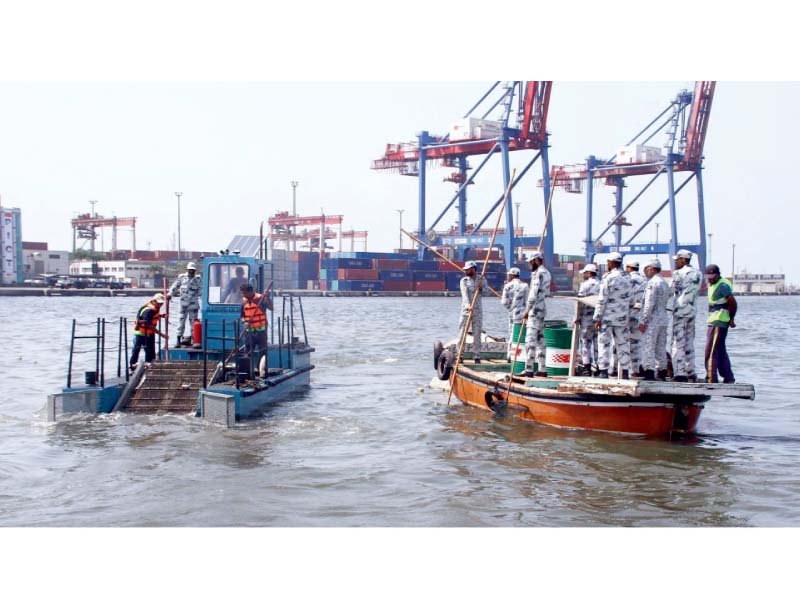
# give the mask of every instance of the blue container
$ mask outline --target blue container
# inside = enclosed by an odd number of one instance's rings
[[[454,272],[447,272],[445,275],[446,289],[449,291],[460,291],[460,282],[464,275],[462,273]]]
[[[332,270],[345,269],[373,269],[373,259],[355,258],[332,258],[323,260],[323,268]]]
[[[415,282],[420,281],[445,281],[446,272],[438,271],[413,271],[413,279]]]
[[[383,288],[383,282],[379,281],[344,280],[338,280],[333,282],[334,286],[334,291],[381,291]]]
[[[412,281],[412,272],[408,270],[380,270],[379,273],[379,280],[384,281]]]
[[[414,271],[438,271],[437,261],[432,260],[427,261],[414,261],[410,263],[410,268]]]

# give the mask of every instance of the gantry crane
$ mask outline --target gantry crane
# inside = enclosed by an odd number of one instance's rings
[[[661,113],[625,145],[633,151],[624,157],[617,154],[606,160],[590,156],[583,163],[564,166],[553,166],[549,180],[573,193],[586,192],[585,256],[589,262],[595,254],[616,251],[626,254],[665,254],[674,255],[679,247],[688,249],[697,254],[701,268],[706,264],[705,220],[702,175],[703,151],[715,88],[714,81],[697,81],[692,92],[682,90]],[[696,183],[699,231],[699,244],[679,242],[675,196],[693,179]],[[625,214],[662,174],[667,176],[667,196],[626,242],[622,243],[622,227],[629,224]],[[615,215],[598,236],[593,233],[593,181],[602,177],[607,185],[615,187]],[[668,243],[633,243],[641,233],[665,207],[669,207],[670,239]],[[623,193],[626,177],[651,175],[639,193],[623,207]],[[667,129],[666,155],[657,155],[646,145],[656,134]],[[614,244],[602,244],[601,237],[614,228]],[[690,175],[675,188],[675,176],[676,172],[686,172]],[[549,182],[541,181],[540,185],[546,186]]]
[[[101,229],[107,227],[112,228],[112,252],[117,251],[117,231],[118,227],[130,227],[132,235],[131,256],[135,258],[136,248],[136,237],[135,233],[136,221],[136,217],[112,217],[108,218],[101,215],[89,213],[80,214],[75,218],[71,220],[71,224],[73,231],[73,253],[76,251],[78,238],[90,241],[90,250],[95,251],[95,241],[97,237],[96,229]]]
[[[427,238],[432,245],[444,246],[456,249],[460,258],[468,248],[488,247],[491,235],[469,234],[467,230],[467,188],[493,155],[499,153],[502,162],[503,186],[499,191],[499,198],[472,229],[479,230],[502,201],[505,189],[509,186],[511,176],[509,162],[509,152],[525,150],[537,151],[535,155],[519,173],[513,183],[514,187],[541,157],[545,213],[550,190],[550,173],[548,157],[548,135],[546,128],[552,81],[513,81],[503,83],[496,82],[446,135],[430,135],[428,131],[420,131],[415,142],[388,144],[383,157],[372,162],[372,169],[393,171],[419,178],[418,193],[419,218],[417,232],[421,239]],[[432,161],[457,170],[444,180],[458,185],[457,191],[436,219],[428,226],[426,219],[426,202],[427,166]],[[517,245],[538,246],[540,237],[523,238],[515,235],[512,199],[510,195],[506,207],[504,233],[497,238],[496,245],[503,247],[508,268],[514,261],[514,250]],[[454,234],[436,232],[435,227],[458,200],[458,232]],[[548,220],[543,250],[548,260],[552,260],[554,248],[552,219]],[[467,159],[471,156],[485,156],[478,167],[468,176],[469,165]],[[500,110],[499,119],[492,121],[486,120],[496,109]],[[424,247],[419,247],[419,257],[424,257]]]

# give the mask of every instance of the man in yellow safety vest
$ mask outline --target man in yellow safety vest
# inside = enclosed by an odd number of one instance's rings
[[[707,383],[719,383],[717,372],[723,377],[723,383],[734,383],[735,380],[726,348],[726,339],[729,328],[736,328],[734,317],[737,311],[737,303],[733,295],[733,286],[731,282],[720,275],[719,266],[710,263],[705,270],[708,283],[708,299],[709,303],[707,337],[705,349],[706,379]]]

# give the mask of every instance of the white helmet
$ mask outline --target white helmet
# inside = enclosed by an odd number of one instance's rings
[[[597,266],[593,263],[587,263],[581,271],[582,273],[587,272],[593,273],[597,274],[598,268],[597,270]]]
[[[508,275],[520,276],[520,269],[516,267],[512,267],[510,270],[509,268]]]
[[[649,267],[661,269],[661,264],[659,260],[657,259],[652,259],[644,266]]]
[[[187,270],[197,270],[197,266],[195,262],[189,262],[187,265]]]
[[[164,293],[159,292],[154,295],[152,299],[156,302],[160,304],[164,304],[165,302],[165,298],[163,294]]]
[[[621,263],[623,259],[622,255],[620,253],[615,251],[610,253],[607,258],[607,261]]]
[[[530,256],[528,259],[528,263],[534,260],[535,259],[543,259],[544,257],[543,253],[539,251],[534,251]]]
[[[471,268],[476,268],[477,270],[477,265],[475,261],[466,261],[464,265],[463,270],[467,270]]]

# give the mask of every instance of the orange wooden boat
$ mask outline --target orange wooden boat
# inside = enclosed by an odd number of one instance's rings
[[[446,349],[437,343],[438,387],[449,389],[448,381],[452,382],[454,396],[466,404],[490,411],[507,413],[521,419],[556,427],[603,431],[654,437],[693,433],[706,402],[715,397],[754,399],[754,387],[750,384],[679,383],[660,381],[601,379],[588,377],[556,376],[544,378],[515,376],[509,384],[510,367],[505,357],[505,343],[497,343],[496,351],[482,352],[483,361],[476,365],[467,352],[454,377],[450,377],[452,370],[447,368],[448,354],[456,351],[452,344]],[[493,345],[492,338],[487,338],[489,348]]]

